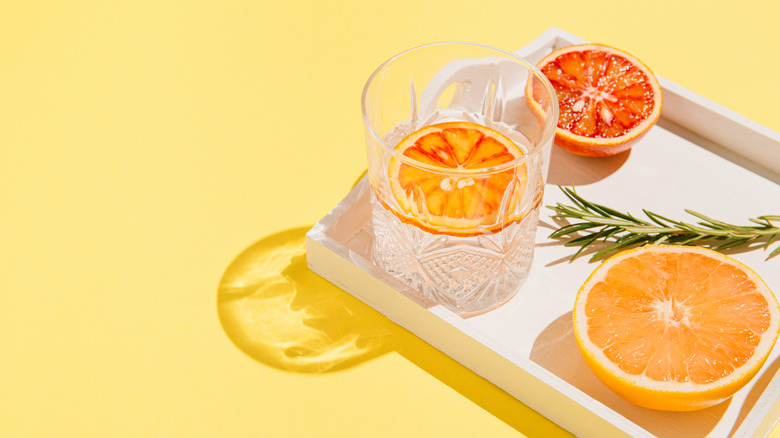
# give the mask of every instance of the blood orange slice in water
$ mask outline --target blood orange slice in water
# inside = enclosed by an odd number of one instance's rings
[[[524,164],[513,166],[506,164],[524,156],[523,151],[510,139],[497,131],[478,124],[467,122],[450,122],[427,126],[410,134],[394,148],[406,158],[393,157],[389,162],[389,178],[394,197],[407,216],[401,219],[409,221],[409,215],[414,225],[433,233],[460,235],[477,234],[494,231],[513,219],[508,217],[523,190],[527,178]]]

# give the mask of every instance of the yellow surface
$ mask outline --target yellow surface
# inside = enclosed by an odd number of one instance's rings
[[[780,45],[780,2],[628,2],[536,1],[332,1],[50,1],[18,0],[0,2],[0,270],[2,302],[0,313],[0,435],[15,437],[84,436],[290,436],[439,436],[542,437],[567,435],[560,428],[305,269],[302,234],[342,198],[365,165],[359,98],[365,79],[382,61],[403,49],[436,40],[467,40],[515,50],[554,25],[589,40],[621,47],[645,61],[655,72],[775,130],[780,130],[780,62],[772,50]]]

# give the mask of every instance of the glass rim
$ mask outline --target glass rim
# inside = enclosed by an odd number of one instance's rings
[[[539,154],[547,145],[552,143],[556,130],[559,113],[559,108],[556,93],[548,78],[534,65],[524,58],[509,51],[479,43],[459,41],[444,41],[420,45],[400,52],[389,58],[377,67],[368,78],[363,88],[361,96],[361,113],[364,125],[374,140],[379,143],[386,152],[390,153],[391,157],[425,170],[440,173],[467,175],[482,174],[500,172],[522,164],[531,157]],[[443,45],[463,45],[484,48],[502,55],[522,65],[534,76],[539,80],[551,98],[551,107],[544,124],[542,139],[537,142],[523,155],[510,161],[492,167],[473,169],[458,169],[444,168],[419,161],[404,155],[386,144],[376,132],[368,118],[366,109],[368,89],[380,72],[397,59],[409,53],[430,47]]]

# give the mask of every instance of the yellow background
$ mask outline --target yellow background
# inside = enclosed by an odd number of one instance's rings
[[[664,77],[775,130],[780,130],[780,64],[778,60],[780,3],[773,1],[490,1],[159,1],[61,1],[5,0],[0,3],[0,323],[0,435],[16,437],[83,436],[291,436],[448,436],[533,437],[566,436],[566,432],[473,373],[306,270],[301,241],[304,231],[328,212],[346,193],[365,166],[359,99],[365,79],[385,58],[410,47],[436,41],[465,39],[515,51],[552,26],[632,52]]]

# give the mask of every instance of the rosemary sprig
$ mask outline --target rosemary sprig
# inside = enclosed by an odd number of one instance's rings
[[[608,245],[594,254],[589,261],[598,260],[606,255],[632,245],[661,244],[691,245],[708,246],[715,250],[720,250],[747,245],[762,239],[767,239],[762,246],[766,251],[780,234],[780,215],[767,215],[749,219],[753,225],[739,226],[720,221],[690,210],[684,210],[699,220],[695,224],[673,220],[647,210],[643,210],[648,220],[639,219],[628,213],[624,213],[586,200],[576,193],[574,188],[559,187],[574,205],[558,204],[554,206],[546,206],[556,212],[553,218],[566,219],[569,223],[561,227],[550,235],[551,238],[573,238],[566,242],[565,246],[580,247],[571,260],[575,259],[588,247],[600,240]],[[780,254],[780,245],[768,254],[768,259]]]

